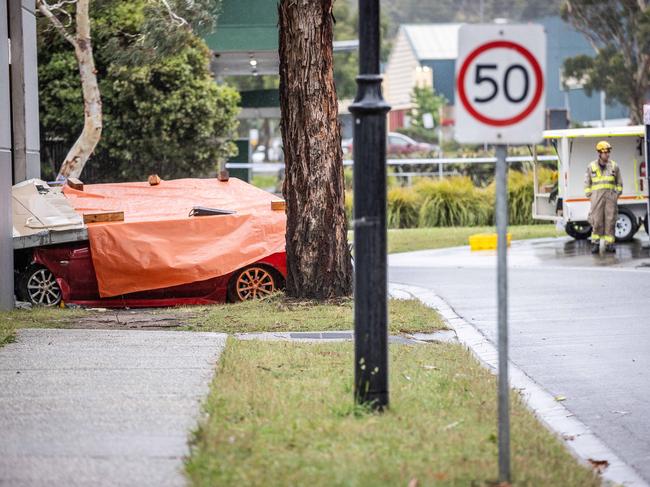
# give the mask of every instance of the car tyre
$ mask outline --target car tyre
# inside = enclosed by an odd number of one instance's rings
[[[584,240],[590,237],[592,230],[592,226],[585,222],[568,222],[565,227],[565,230],[568,235],[577,240]]]
[[[53,307],[60,304],[62,297],[61,290],[53,273],[45,267],[40,265],[32,264],[25,269],[21,274],[18,283],[18,295],[25,301],[30,303],[35,306]]]
[[[619,207],[615,230],[616,242],[626,242],[632,240],[639,227],[637,219],[633,212],[626,208]]]
[[[281,288],[281,280],[276,271],[266,266],[253,264],[237,271],[233,274],[229,282],[228,289],[228,300],[231,302],[239,302],[248,300],[265,298],[273,294]]]

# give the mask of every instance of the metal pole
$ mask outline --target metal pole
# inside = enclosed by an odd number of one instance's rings
[[[4,107],[10,107],[9,72],[8,28],[8,13],[6,0],[0,0],[0,106],[4,108],[0,109],[0,310],[8,310],[14,307],[13,233],[12,216],[12,156],[11,115],[10,110]]]
[[[359,0],[359,70],[357,96],[349,109],[354,117],[354,186],[355,306],[355,396],[356,402],[370,405],[373,409],[381,410],[389,405],[388,380],[387,284],[386,183],[386,113],[391,109],[383,100],[381,89],[382,78],[379,74],[380,42],[380,15],[379,0]]]
[[[508,358],[508,311],[507,300],[508,296],[507,273],[507,238],[508,210],[506,146],[501,144],[496,146],[496,153],[497,161],[495,173],[496,185],[496,220],[498,240],[497,251],[497,293],[498,315],[498,434],[499,460],[499,481],[510,483],[510,432],[509,409]]]
[[[650,105],[643,105],[643,122],[645,125],[645,165],[646,185],[648,189],[648,194],[650,197]],[[646,201],[649,202],[647,206],[648,210],[645,216],[648,222],[648,227],[650,227],[650,198]],[[650,241],[650,229],[648,232],[648,241]]]

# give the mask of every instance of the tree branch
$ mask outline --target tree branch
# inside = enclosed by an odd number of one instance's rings
[[[174,12],[169,3],[168,0],[158,0],[166,9],[172,22],[180,26],[189,26],[189,23],[185,19]]]
[[[61,22],[52,12],[52,7],[44,0],[37,0],[37,6],[39,10],[51,23],[72,46],[76,49],[78,48],[78,44],[75,38],[69,33]],[[61,4],[57,4],[56,8],[60,8]]]

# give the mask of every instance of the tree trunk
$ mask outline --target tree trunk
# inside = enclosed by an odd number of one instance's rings
[[[333,37],[332,0],[281,0],[279,6],[280,54],[280,97],[282,133],[286,168],[283,192],[286,201],[287,223],[286,243],[288,272],[286,286],[287,296],[322,299],[351,295],[352,271],[350,254],[347,243],[347,223],[344,208],[344,183],[337,100],[333,76]]]
[[[76,7],[76,36],[74,46],[79,69],[84,103],[84,126],[81,134],[69,151],[59,171],[58,178],[79,177],[88,159],[92,154],[101,137],[102,127],[102,107],[96,74],[91,41],[89,11],[89,0],[78,0]]]

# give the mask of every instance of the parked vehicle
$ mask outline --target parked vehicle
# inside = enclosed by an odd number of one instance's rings
[[[273,195],[235,178],[162,180],[151,176],[147,182],[113,183],[86,185],[77,180],[68,180],[65,185],[51,185],[35,178],[12,187],[13,202],[15,287],[18,298],[36,305],[54,306],[62,302],[90,306],[113,307],[169,306],[241,301],[266,296],[283,287],[286,275],[285,230],[284,202]]]
[[[395,132],[389,132],[387,135],[387,155],[392,156],[416,154],[438,155],[440,151],[440,147],[436,145],[422,142],[418,142],[406,135]],[[353,139],[342,139],[343,154],[351,156],[353,147]]]
[[[646,160],[643,126],[575,129],[544,131],[544,138],[550,141],[556,151],[558,158],[557,169],[558,173],[557,187],[539,182],[539,170],[541,163],[534,157],[534,189],[533,218],[541,220],[554,221],[564,226],[567,234],[577,240],[589,238],[592,230],[588,220],[590,201],[584,194],[584,176],[589,163],[597,158],[594,145],[600,140],[607,140],[613,146],[611,158],[619,165],[623,181],[623,193],[618,200],[618,217],[615,233],[617,241],[630,241],[643,223],[647,233],[648,225],[647,209],[648,191],[646,177]]]
[[[286,276],[286,256],[285,252],[275,254],[223,276],[187,284],[105,298],[100,298],[89,242],[75,242],[20,251],[16,251],[16,289],[19,299],[39,306],[55,306],[62,302],[86,306],[130,308],[165,306],[172,306],[236,302],[267,296],[276,291],[283,288]]]
[[[394,132],[389,132],[387,138],[387,155],[407,155],[417,153],[423,153],[430,154],[439,152],[439,147],[432,144],[422,142],[418,142],[407,136],[406,135]]]

